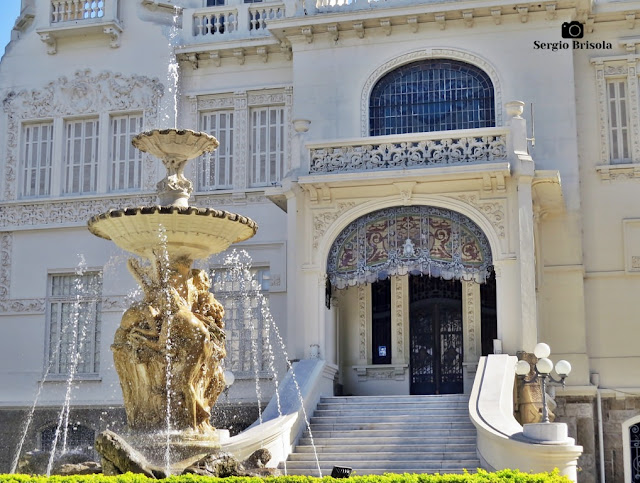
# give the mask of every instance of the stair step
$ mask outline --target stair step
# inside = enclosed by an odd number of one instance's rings
[[[370,413],[377,418],[382,417],[389,417],[396,416],[441,418],[468,417],[468,408],[455,409],[447,408],[441,408],[426,410],[406,409],[391,407],[365,410],[361,409],[319,409],[315,411],[314,416],[317,417],[362,416],[363,412]]]
[[[318,431],[339,431],[380,430],[394,431],[402,435],[407,431],[413,430],[430,431],[454,431],[459,430],[474,429],[473,425],[469,422],[451,423],[439,423],[435,422],[429,423],[417,423],[413,424],[407,423],[379,422],[357,422],[347,423],[343,421],[326,421],[322,423],[316,422],[311,423],[311,435]]]
[[[360,426],[364,429],[369,428],[373,429],[371,425],[380,427],[385,424],[393,424],[403,429],[413,428],[426,430],[445,429],[465,429],[472,428],[473,426],[468,416],[464,418],[453,418],[447,421],[436,419],[424,421],[411,417],[404,417],[400,416],[375,418],[357,417],[344,418],[318,417],[313,416],[310,421],[311,428],[312,432],[315,427],[330,425],[338,429],[343,425],[346,429],[350,426]]]
[[[384,460],[370,461],[356,461],[345,459],[336,459],[328,465],[322,462],[320,464],[321,469],[327,468],[329,475],[333,466],[344,466],[352,468],[361,474],[360,468],[387,470],[389,472],[405,471],[403,470],[408,467],[423,471],[428,470],[440,471],[445,470],[459,470],[465,468],[474,469],[480,466],[477,458],[474,460],[460,460],[434,461],[413,461],[409,460],[399,461],[390,461]],[[303,461],[287,461],[287,469],[292,469],[317,468],[315,460],[313,462]]]
[[[426,402],[449,401],[469,401],[469,396],[458,394],[452,395],[429,395],[425,396],[407,395],[371,396],[341,396],[321,397],[320,403],[339,401],[344,402],[364,402],[379,401],[384,403],[405,402]]]
[[[353,453],[387,453],[391,452],[430,453],[441,453],[445,451],[473,452],[475,455],[476,447],[475,440],[466,442],[462,442],[439,444],[435,443],[431,444],[416,444],[408,443],[386,444],[383,442],[379,444],[344,443],[342,439],[338,439],[335,445],[328,442],[312,445],[308,442],[299,444],[296,449],[296,454],[300,453],[309,454],[331,453],[336,451],[336,448]]]
[[[389,473],[400,474],[408,473],[411,474],[461,474],[465,473],[465,469],[449,469],[445,471],[438,469],[418,469],[409,467],[392,472],[382,469],[359,468],[351,474],[360,476],[365,475],[381,475]],[[332,468],[328,468],[322,469],[322,474],[315,468],[303,469],[291,469],[285,472],[289,475],[299,475],[319,477],[320,476],[330,476],[331,474]],[[469,468],[467,473],[475,473],[477,470]]]
[[[439,452],[375,452],[375,460],[379,460],[391,462],[404,461],[413,461],[417,462],[424,461],[459,461],[474,460],[478,458],[474,447],[472,452],[468,447],[466,451],[445,452],[442,447]],[[323,453],[321,452],[317,453],[318,460],[321,462],[333,462],[338,460],[359,461],[372,461],[372,453],[360,453],[349,451],[343,452]],[[289,461],[305,461],[316,462],[316,453],[296,453],[291,454]],[[333,447],[333,452],[337,449]]]
[[[409,411],[420,411],[457,410],[468,411],[468,402],[439,402],[437,403],[318,403],[317,410],[351,410],[374,411],[396,410]]]

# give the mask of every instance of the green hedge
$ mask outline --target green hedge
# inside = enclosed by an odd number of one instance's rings
[[[387,474],[383,475],[351,476],[347,481],[335,479],[330,477],[319,478],[303,476],[286,476],[262,478],[254,477],[241,477],[219,478],[205,477],[193,475],[174,476],[162,481],[169,483],[348,483],[499,483],[568,483],[572,481],[556,472],[532,474],[521,472],[517,470],[504,470],[492,473],[478,469],[478,473],[456,474]],[[151,480],[141,475],[129,473],[121,476],[87,475],[61,476],[52,476],[48,478],[44,476],[16,475],[0,475],[0,483],[150,483],[158,480]]]

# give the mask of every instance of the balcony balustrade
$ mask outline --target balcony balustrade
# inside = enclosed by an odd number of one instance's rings
[[[95,0],[91,1],[81,0],[57,0],[51,2],[51,23],[58,23],[62,22],[94,19],[104,17],[105,13],[105,3],[110,0]]]
[[[58,40],[62,38],[74,38],[78,39],[88,35],[96,35],[107,36],[110,40],[110,46],[116,49],[120,44],[120,35],[122,31],[118,16],[118,0],[51,0],[50,5],[50,16],[46,23],[40,25],[36,30],[43,42],[47,44],[49,54],[56,54]]]
[[[195,41],[247,38],[258,36],[269,36],[267,27],[270,20],[285,18],[285,7],[283,2],[269,2],[267,3],[230,5],[202,8],[193,10],[185,9],[184,14],[184,23],[191,22],[191,27],[185,25],[184,32],[191,33]]]
[[[318,144],[308,144],[310,164],[309,174],[336,174],[350,172],[420,168],[436,166],[505,161],[507,157],[507,138],[508,128],[484,128],[480,129],[370,137]]]

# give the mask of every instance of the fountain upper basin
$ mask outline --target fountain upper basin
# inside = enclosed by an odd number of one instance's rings
[[[203,259],[223,251],[233,243],[244,241],[254,236],[257,230],[257,224],[249,218],[222,210],[197,208],[195,207],[181,208],[174,206],[147,206],[114,210],[92,217],[88,223],[89,231],[99,237],[112,241],[120,248],[150,260],[154,260],[158,246],[166,244],[167,250],[171,258]]]
[[[198,132],[188,129],[168,129],[160,130],[156,129],[141,133],[132,140],[132,144],[138,149],[151,154],[163,160],[167,158],[178,158],[186,161],[197,157],[204,153],[213,151],[220,145],[215,137],[203,132]]]

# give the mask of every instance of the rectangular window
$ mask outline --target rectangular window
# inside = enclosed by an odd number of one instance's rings
[[[101,274],[97,272],[89,272],[82,274],[51,274],[47,302],[47,313],[49,330],[48,349],[48,360],[51,365],[49,370],[50,374],[68,374],[73,370],[77,374],[95,374],[99,372],[99,358],[102,284]]]
[[[205,154],[199,158],[198,165],[198,190],[203,191],[207,191],[219,189],[229,189],[233,187],[233,180],[232,176],[233,168],[234,116],[232,111],[217,111],[213,112],[202,113],[200,120],[201,130],[210,134],[216,137],[221,144],[214,152]]]
[[[139,189],[141,185],[142,158],[141,153],[138,149],[134,148],[131,142],[133,137],[142,131],[142,115],[138,114],[113,116],[111,119],[111,128],[110,163],[109,186],[109,191],[122,191]]]
[[[250,157],[251,161],[250,172],[250,186],[254,187],[263,186],[269,186],[280,181],[283,173],[285,137],[284,107],[263,107],[252,109],[250,113],[251,120],[250,133]]]
[[[65,146],[64,153],[63,194],[76,194],[93,193],[97,191],[98,151],[98,135],[99,123],[98,119],[85,119],[83,120],[73,120],[65,122]]]
[[[215,271],[212,290],[218,301],[225,307],[225,331],[227,335],[226,346],[227,353],[226,365],[234,374],[254,377],[256,372],[266,371],[268,368],[266,347],[269,341],[269,328],[264,319],[263,307],[268,305],[268,294],[270,283],[269,268],[254,268],[249,271],[221,269]]]
[[[627,107],[627,103],[626,80],[612,80],[607,82],[607,92],[609,107],[610,147],[611,163],[620,163],[631,162],[629,131],[629,115]]]
[[[21,197],[37,197],[50,195],[51,189],[52,161],[53,133],[53,122],[43,122],[35,124],[28,124],[23,126],[22,161],[22,180],[20,193]]]

